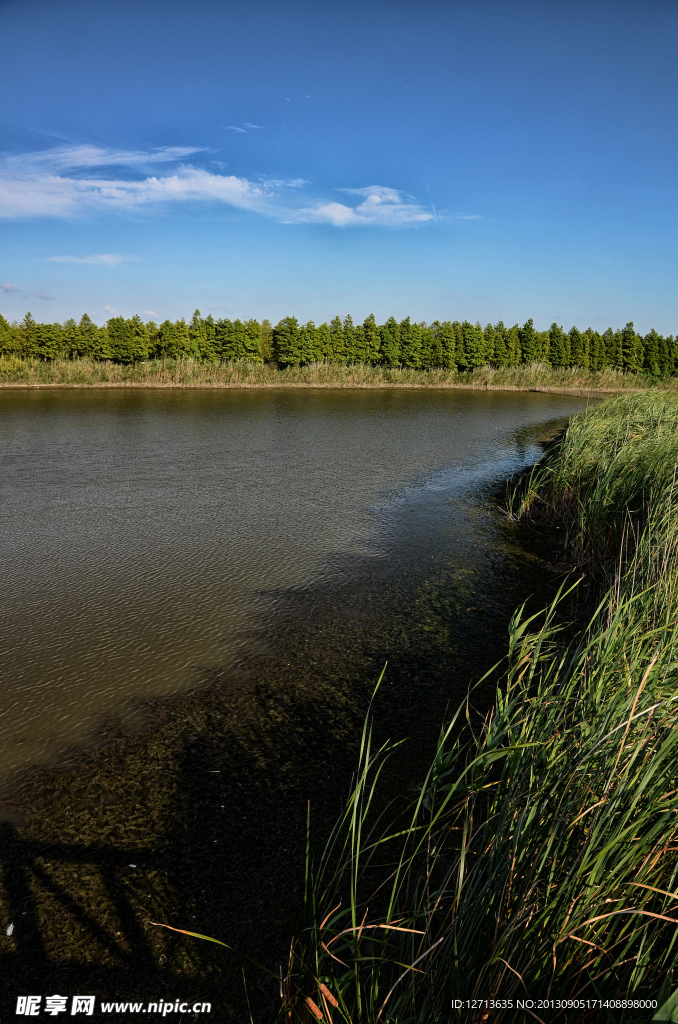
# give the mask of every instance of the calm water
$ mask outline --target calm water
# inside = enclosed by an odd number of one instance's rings
[[[138,701],[197,687],[211,672],[236,673],[253,649],[266,651],[268,632],[284,613],[287,595],[322,584],[344,585],[360,566],[379,565],[385,587],[393,559],[425,560],[429,548],[445,546],[460,565],[472,562],[479,539],[463,495],[534,460],[542,425],[585,408],[587,401],[565,396],[523,393],[419,391],[5,391],[0,394],[0,674],[0,780],[28,763],[48,761],[67,745],[91,743],[107,718],[133,728]]]

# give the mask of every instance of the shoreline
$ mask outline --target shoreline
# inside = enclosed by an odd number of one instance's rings
[[[649,389],[640,387],[623,389],[549,386],[533,386],[449,383],[422,384],[393,382],[364,383],[270,382],[205,383],[199,384],[172,382],[137,382],[116,381],[92,383],[44,383],[0,382],[0,390],[110,390],[114,389],[155,390],[287,390],[291,389],[342,390],[441,390],[523,392],[558,394],[589,398],[608,397],[642,392]]]

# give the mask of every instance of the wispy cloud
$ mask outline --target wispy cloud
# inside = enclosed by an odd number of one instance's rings
[[[83,264],[115,266],[124,262],[140,260],[140,256],[133,256],[110,253],[97,254],[81,257],[70,255],[61,255],[47,258],[49,261],[60,263]]]
[[[144,309],[144,313],[145,315],[150,317],[159,318],[159,314],[156,312],[152,310],[146,309]]]
[[[3,165],[8,168],[27,169],[47,169],[52,172],[71,169],[93,167],[146,167],[161,163],[170,163],[182,160],[197,153],[206,151],[201,147],[164,147],[148,151],[120,150],[89,145],[58,147],[35,152],[6,155],[3,160]]]
[[[228,127],[227,125],[227,130],[232,130],[236,132],[243,133],[247,133],[245,128],[242,128],[237,126],[229,125]]]
[[[0,218],[39,217],[72,217],[88,212],[107,211],[122,212],[162,205],[191,202],[213,202],[271,217],[283,223],[324,223],[339,227],[359,226],[398,227],[435,220],[435,213],[401,191],[387,186],[373,185],[358,189],[340,189],[349,199],[341,202],[327,198],[312,198],[302,191],[310,184],[304,177],[290,180],[265,179],[256,182],[231,174],[217,173],[181,161],[201,151],[194,147],[169,147],[147,152],[116,150],[92,146],[58,148],[37,153],[7,156],[0,160]],[[115,265],[138,257],[107,253],[84,256],[63,255],[51,257],[52,262]],[[154,165],[173,162],[179,166],[150,174],[143,172]],[[105,169],[117,167],[121,170],[112,177]],[[92,174],[92,168],[100,168],[104,173]]]
[[[47,300],[53,300],[54,296],[45,292],[40,292],[42,293],[37,293],[37,297],[40,299]]]
[[[244,123],[246,128],[255,129],[261,129],[264,127],[253,123],[246,122]]]
[[[359,189],[344,189],[340,191],[363,197],[363,201],[353,207],[339,202],[321,202],[314,206],[299,209],[291,219],[295,221],[327,223],[340,227],[363,225],[397,226],[434,220],[434,212],[426,209],[399,190],[387,187],[374,185]]]
[[[104,305],[103,310],[113,316],[116,314],[116,311],[112,306],[108,305]]]
[[[3,283],[0,283],[0,288],[6,293],[18,291],[18,289],[13,285],[7,282]]]

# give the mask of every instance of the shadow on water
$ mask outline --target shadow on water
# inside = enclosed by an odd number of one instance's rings
[[[319,585],[279,595],[279,624],[269,633],[267,648],[233,673],[206,670],[204,688],[182,697],[146,702],[147,730],[133,735],[106,730],[99,747],[73,753],[64,764],[31,770],[7,807],[1,831],[0,973],[6,1012],[13,1014],[17,994],[91,994],[105,1000],[210,1001],[217,1020],[248,1020],[242,972],[244,966],[254,1021],[272,1021],[278,1005],[276,981],[238,954],[152,926],[152,920],[216,936],[276,973],[301,922],[307,806],[310,800],[312,846],[320,847],[348,789],[355,765],[359,730],[375,680],[388,656],[387,676],[374,704],[378,739],[410,737],[387,777],[387,792],[406,794],[419,779],[446,711],[462,700],[472,682],[504,655],[507,624],[515,607],[530,594],[538,607],[550,586],[541,561],[523,552],[487,499],[489,483],[456,498],[440,477],[424,492],[412,496],[401,535],[392,536],[386,556],[358,560],[343,572],[341,586]],[[490,698],[489,688],[473,696],[479,711]]]

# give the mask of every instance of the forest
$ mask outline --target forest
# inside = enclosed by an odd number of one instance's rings
[[[412,368],[417,370],[440,369],[464,373],[481,366],[511,367],[538,363],[556,368],[579,367],[593,372],[610,368],[623,371],[644,372],[657,378],[678,375],[678,338],[661,336],[655,329],[644,335],[637,333],[632,322],[617,330],[598,331],[573,327],[568,331],[554,322],[548,330],[537,331],[531,318],[522,325],[505,326],[503,322],[484,326],[466,321],[413,322],[409,316],[399,322],[393,316],[380,325],[372,314],[359,324],[349,315],[316,326],[312,321],[302,324],[290,315],[274,326],[268,321],[216,319],[197,310],[190,321],[145,322],[137,314],[129,319],[116,315],[100,327],[87,315],[61,323],[37,323],[29,312],[21,322],[9,323],[0,313],[0,356],[45,361],[82,358],[128,364],[157,359],[192,359],[204,362],[241,362],[274,364],[282,368],[320,363]]]

